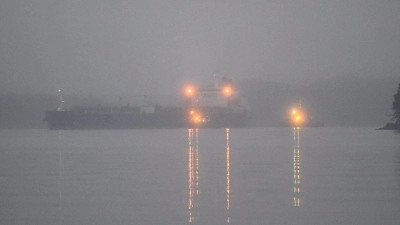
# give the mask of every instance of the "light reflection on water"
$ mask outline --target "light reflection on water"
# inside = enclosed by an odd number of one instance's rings
[[[188,131],[188,152],[189,160],[188,158],[189,166],[189,202],[189,207],[188,205],[189,213],[189,222],[191,223],[198,219],[200,215],[199,208],[199,153],[199,129],[191,128]],[[225,147],[226,155],[226,222],[230,224],[229,208],[230,210],[230,149],[229,145],[230,137],[230,128],[225,128],[226,136],[226,149]]]
[[[286,129],[206,129],[110,131],[0,131],[0,177],[1,187],[0,217],[5,224],[218,224],[360,224],[366,225],[383,224],[400,224],[400,175],[400,139],[397,133],[360,128]]]
[[[62,225],[63,223],[63,198],[64,180],[64,171],[65,173],[64,164],[64,150],[63,148],[59,146],[58,148],[59,150],[59,213],[59,224]],[[59,142],[62,142],[64,138],[64,131],[58,131],[58,138]]]
[[[293,128],[294,132],[294,149],[293,153],[294,173],[294,206],[300,206],[300,127],[295,127]]]
[[[229,140],[230,142],[229,128],[226,128],[226,174],[227,172],[226,182],[227,186],[226,191],[227,212],[227,221],[229,224],[230,220],[229,210],[230,208],[230,153]]]
[[[198,129],[188,129],[189,157],[189,213],[189,223],[193,222],[198,216],[198,210],[199,205],[198,201],[199,189],[199,160],[198,153],[199,149],[198,142]]]

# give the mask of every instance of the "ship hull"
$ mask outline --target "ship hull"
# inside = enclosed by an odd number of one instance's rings
[[[216,113],[211,116],[208,121],[201,123],[192,123],[186,116],[187,113],[183,110],[176,110],[168,112],[140,113],[103,113],[93,112],[71,111],[46,111],[44,121],[47,122],[48,129],[53,130],[64,130],[87,129],[165,129],[188,128],[239,128],[247,126],[247,114],[243,113],[236,113],[232,112],[226,113]]]
[[[289,122],[282,122],[279,124],[283,127],[324,127],[324,124],[320,122],[310,122],[301,124],[301,125]]]

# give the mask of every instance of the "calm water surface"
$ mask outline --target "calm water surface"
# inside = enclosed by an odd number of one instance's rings
[[[400,134],[389,131],[376,131],[372,128],[312,128],[298,130],[287,128],[270,128],[266,129],[134,130],[66,131],[29,130],[0,130],[0,217],[3,224],[191,224],[364,224],[400,224]]]

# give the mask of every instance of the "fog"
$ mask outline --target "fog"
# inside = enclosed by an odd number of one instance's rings
[[[198,85],[211,80],[214,74],[227,76],[233,79],[246,90],[253,109],[261,115],[263,108],[276,109],[272,114],[281,114],[281,108],[295,96],[301,96],[305,102],[310,99],[310,107],[319,107],[317,114],[333,113],[331,108],[320,109],[327,103],[316,95],[337,103],[342,116],[352,103],[338,104],[350,95],[367,105],[379,105],[381,112],[376,109],[370,112],[386,115],[390,110],[390,103],[400,72],[400,2],[396,0],[355,0],[319,1],[315,0],[295,1],[282,0],[278,1],[120,1],[88,0],[84,1],[14,0],[15,1],[0,1],[0,93],[38,93],[42,102],[48,98],[40,94],[56,94],[60,88],[67,95],[91,96],[100,101],[108,101],[122,99],[139,99],[149,95],[158,104],[179,104],[182,85],[193,82]],[[377,94],[370,103],[362,100],[368,91]],[[278,97],[278,88],[281,95],[286,89],[291,97]],[[358,81],[350,81],[353,76],[364,80],[360,87]],[[278,118],[274,116],[264,123],[269,125]],[[248,85],[262,80],[261,86]],[[346,123],[337,119],[332,123],[341,124]],[[341,82],[330,85],[333,79]],[[364,118],[362,125],[371,118]],[[41,112],[48,106],[42,106]],[[374,82],[381,84],[375,87]]]
[[[189,82],[202,83],[216,73],[228,76],[236,80],[247,78],[259,78],[286,83],[310,83],[321,78],[356,74],[363,76],[380,76],[400,74],[400,2],[392,0],[377,1],[373,0],[303,1],[241,1],[237,0],[217,1],[118,1],[88,0],[84,1],[16,0],[0,2],[0,66],[1,90],[21,92],[28,91],[54,93],[60,88],[67,93],[78,93],[108,96],[174,95],[183,84]]]
[[[323,122],[327,127],[338,126],[367,126],[377,128],[389,122],[393,115],[391,108],[393,100],[393,96],[396,92],[397,86],[400,81],[400,77],[384,77],[380,78],[355,76],[353,77],[335,77],[304,85],[273,82],[260,78],[243,80],[237,84],[240,88],[242,93],[248,98],[249,114],[249,127],[273,127],[280,126],[280,122],[284,120],[287,112],[290,108],[296,105],[301,101],[302,105],[310,114],[314,121]],[[9,92],[4,94],[0,93],[0,128],[44,128],[46,124],[43,120],[45,110],[53,110],[60,106],[58,94],[28,93],[30,92],[20,94]],[[127,103],[126,99],[108,100],[94,96],[68,93],[64,95],[64,108],[69,109],[76,107],[95,107],[99,105],[108,106],[122,106]],[[137,103],[142,104],[141,98],[137,98]],[[183,97],[177,104],[183,105]]]
[[[354,76],[352,77],[334,77],[311,84],[299,85],[290,85],[279,83],[272,83],[262,79],[243,81],[242,86],[248,97],[251,111],[251,126],[279,126],[279,121],[283,120],[288,110],[301,103],[303,107],[309,112],[314,121],[322,122],[327,126],[365,126],[380,127],[393,118],[393,113],[391,109],[393,100],[393,96],[396,92],[396,86],[400,81],[400,77],[388,77],[378,78]]]

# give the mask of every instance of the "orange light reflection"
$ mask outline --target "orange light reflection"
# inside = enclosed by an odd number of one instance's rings
[[[229,143],[230,137],[229,132],[230,132],[229,128],[226,128],[226,162],[227,178],[226,176],[227,182],[227,187],[226,191],[227,197],[226,195],[227,207],[227,221],[229,224],[230,220],[230,216],[229,212],[230,206],[230,150]]]
[[[198,216],[198,209],[197,211],[198,205],[197,200],[199,193],[199,169],[198,146],[198,129],[188,129],[189,159],[188,158],[189,164],[189,204],[188,208],[189,212],[189,222],[192,223]]]
[[[300,146],[299,142],[300,136],[299,138],[300,132],[300,127],[295,127],[294,129],[293,127],[294,133],[294,149],[293,153],[294,181],[294,187],[293,192],[295,193],[294,196],[294,206],[298,207],[299,205],[300,207],[300,199],[299,195],[300,191]]]

